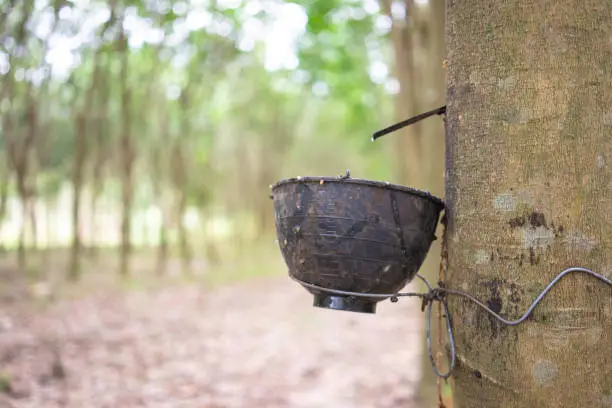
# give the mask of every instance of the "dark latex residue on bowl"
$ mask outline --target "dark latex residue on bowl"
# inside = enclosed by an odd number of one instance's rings
[[[363,293],[395,293],[413,278],[422,264],[433,240],[440,213],[445,206],[441,200],[425,192],[392,184],[350,178],[307,177],[282,180],[272,187],[277,234],[280,248],[291,275],[300,281],[331,289]],[[307,289],[315,296],[314,306],[359,312],[374,313],[379,298],[369,298],[335,295],[312,289]]]

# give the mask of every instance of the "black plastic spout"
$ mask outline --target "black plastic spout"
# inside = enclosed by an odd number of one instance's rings
[[[446,112],[446,105],[436,109],[423,113],[400,122],[378,131],[374,133],[371,140],[374,141],[379,138],[387,134],[395,131],[407,126],[411,125],[420,121],[434,115],[444,115]]]
[[[313,306],[323,308],[345,311],[374,314],[376,310],[377,303],[374,301],[370,301],[351,296],[345,296],[321,294],[315,294],[314,299]]]

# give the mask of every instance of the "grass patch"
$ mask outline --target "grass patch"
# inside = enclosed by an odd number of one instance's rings
[[[204,277],[204,282],[209,285],[214,287],[226,284],[241,282],[262,277],[279,276],[286,272],[286,267],[277,243],[274,237],[271,236],[261,239],[244,247],[241,251],[237,251],[232,258],[213,267]]]
[[[0,371],[0,393],[9,393],[11,390],[11,375],[6,372],[4,372]]]
[[[27,266],[25,274],[17,269],[15,253],[7,253],[0,260],[0,277],[5,285],[0,285],[0,305],[5,297],[34,304],[38,307],[45,307],[57,300],[77,300],[96,294],[155,291],[173,286],[196,285],[209,289],[260,278],[280,275],[286,272],[286,267],[274,235],[269,235],[258,240],[245,240],[235,245],[218,243],[218,251],[221,255],[211,262],[206,259],[204,249],[192,246],[194,258],[188,271],[183,273],[181,260],[176,249],[169,250],[165,275],[158,275],[157,262],[157,248],[139,248],[134,250],[130,263],[130,275],[123,277],[118,275],[119,259],[119,250],[109,248],[97,248],[93,257],[91,251],[84,250],[80,260],[81,278],[76,282],[67,281],[70,258],[70,250],[66,248],[56,248],[46,251],[31,251],[27,253]]]

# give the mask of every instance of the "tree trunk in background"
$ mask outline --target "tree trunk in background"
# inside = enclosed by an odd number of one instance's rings
[[[191,119],[190,115],[191,99],[191,95],[187,86],[182,89],[180,98],[181,116],[180,136],[175,139],[172,150],[171,168],[173,181],[178,201],[176,208],[176,221],[178,228],[179,252],[180,250],[182,274],[189,274],[191,271],[191,264],[192,256],[188,233],[184,223],[184,219],[187,209],[189,189],[188,169],[186,163],[187,156],[184,151],[187,138],[191,133]]]
[[[120,267],[119,271],[121,276],[127,276],[129,273],[129,264],[131,253],[131,217],[133,196],[132,173],[135,155],[131,133],[131,92],[128,81],[128,67],[129,51],[125,34],[122,23],[119,38],[119,43],[122,55],[121,60],[121,129],[121,133],[119,145],[120,149],[120,160],[122,192],[121,239],[120,258]]]
[[[265,192],[255,195],[256,201],[255,199],[257,219],[257,234],[259,239],[263,238],[274,229],[274,220],[273,213],[270,208],[271,203],[268,186],[275,182],[273,173],[274,167],[269,164],[272,163],[278,163],[275,161],[268,161],[260,164],[258,181],[256,185]]]
[[[20,228],[18,242],[17,255],[17,259],[18,267],[21,272],[25,272],[27,267],[26,258],[25,240],[26,236],[27,214],[27,203],[24,198],[20,198],[22,221]]]
[[[35,253],[39,249],[38,234],[38,226],[36,212],[36,197],[31,197],[28,201],[28,206],[27,210],[29,223],[30,227],[31,241],[31,248]]]
[[[109,154],[108,144],[104,139],[109,139],[108,135],[111,131],[108,121],[108,105],[110,97],[109,92],[110,86],[107,73],[110,69],[110,65],[107,61],[103,66],[106,68],[100,70],[99,84],[99,92],[100,98],[95,121],[96,125],[96,130],[94,135],[92,151],[94,155],[93,161],[92,178],[92,188],[90,206],[90,230],[93,232],[97,230],[97,219],[98,203],[104,187],[104,168],[107,162]],[[98,249],[98,244],[96,240],[96,234],[92,232],[89,247],[89,252],[92,257],[96,257]]]
[[[97,258],[98,250],[97,246],[99,245],[96,239],[97,221],[98,203],[100,194],[101,186],[92,180],[92,189],[89,206],[90,206],[89,223],[89,228],[91,232],[88,253],[93,259]],[[101,178],[98,180],[101,181]]]
[[[179,246],[181,256],[182,274],[191,274],[191,266],[192,254],[187,228],[185,227],[184,220],[187,208],[187,194],[184,189],[179,192],[179,200],[177,208],[177,218]]]
[[[76,118],[75,129],[75,149],[73,171],[73,182],[72,223],[73,229],[71,250],[70,257],[69,278],[72,282],[78,280],[80,276],[80,254],[82,245],[81,238],[80,208],[83,179],[83,168],[85,157],[85,118],[83,113],[79,113]]]
[[[415,66],[414,61],[415,47],[414,34],[415,30],[414,17],[414,0],[405,0],[405,16],[402,20],[392,17],[392,0],[380,0],[383,11],[392,21],[391,35],[394,49],[395,75],[399,82],[400,89],[396,99],[396,116],[399,121],[418,113],[419,107],[417,95],[419,84],[415,80]],[[422,177],[421,168],[421,133],[419,124],[398,130],[395,139],[397,155],[395,159],[396,177],[398,182],[406,184],[413,183]]]
[[[2,134],[6,145],[6,151],[7,159],[11,167],[15,174],[17,189],[20,200],[20,208],[22,216],[18,240],[17,257],[18,267],[20,271],[24,271],[26,266],[25,251],[25,228],[26,218],[25,199],[25,169],[26,159],[22,154],[23,149],[19,141],[20,139],[14,135],[15,131],[14,121],[12,116],[12,112],[7,112],[3,118],[3,130]],[[5,89],[12,91],[12,80],[7,80],[8,84]]]
[[[8,189],[10,181],[10,173],[7,167],[0,183],[0,226],[4,221],[6,216],[8,200]],[[2,245],[1,241],[0,245]]]
[[[209,223],[213,217],[213,213],[210,211],[205,209],[201,209],[200,214],[202,220],[204,224],[203,228],[204,232],[204,247],[205,257],[208,265],[216,265],[220,263],[221,259],[221,255],[219,252],[214,234],[210,232]]]
[[[92,189],[90,199],[90,217],[89,221],[91,234],[91,238],[89,244],[89,253],[93,258],[97,258],[99,244],[97,240],[97,236],[96,232],[98,227],[97,219],[99,204],[99,199],[104,188],[103,181],[103,171],[106,160],[105,156],[108,155],[108,150],[103,147],[100,141],[101,134],[106,126],[101,125],[104,121],[100,120],[97,126],[98,131],[96,147],[95,148],[94,166],[92,174]]]
[[[29,222],[31,237],[31,247],[33,251],[37,250],[38,241],[37,232],[37,221],[35,211],[36,196],[37,192],[36,179],[36,170],[35,166],[37,165],[36,149],[40,134],[39,129],[39,116],[37,102],[34,92],[33,86],[29,86],[27,96],[28,103],[27,108],[27,128],[26,143],[24,147],[23,153],[26,158],[25,163],[24,181],[25,185],[23,196],[26,204],[24,216],[24,224]]]
[[[96,123],[91,120],[93,116],[93,109],[94,95],[98,87],[100,70],[99,61],[99,50],[94,56],[92,77],[85,99],[83,111],[77,114],[75,126],[75,148],[73,174],[73,206],[72,211],[73,233],[73,239],[71,251],[71,259],[69,273],[70,280],[75,281],[80,277],[80,259],[82,246],[81,231],[81,219],[80,215],[83,180],[84,166],[89,154],[87,139],[86,128],[88,122],[91,124]]]
[[[48,265],[50,261],[50,254],[53,241],[53,229],[51,224],[51,220],[53,216],[52,206],[48,199],[44,201],[45,227],[46,244],[44,249],[43,256],[43,265]],[[49,277],[49,271],[45,269],[45,274],[42,276]]]
[[[429,0],[429,8],[419,7],[421,14],[417,20],[417,38],[420,42],[420,49],[423,54],[423,59],[417,62],[417,82],[424,85],[419,91],[421,107],[417,113],[445,105],[446,76],[443,63],[445,55],[445,37],[444,33],[445,17],[445,0]],[[443,197],[444,193],[444,153],[445,149],[444,122],[438,116],[424,121],[419,124],[423,136],[421,142],[421,159],[422,184],[415,187],[426,189],[436,196]],[[419,385],[419,397],[425,407],[432,407],[437,405],[437,396],[436,378],[431,368],[425,342],[423,342],[421,381]],[[433,284],[439,280],[440,247],[440,240],[433,242],[429,255],[423,265],[421,272]],[[432,324],[432,332],[434,343],[438,335],[437,324]],[[440,228],[437,235],[441,237],[442,232]],[[443,351],[437,350],[438,354]]]
[[[516,319],[555,275],[568,266],[583,266],[611,276],[612,260],[612,166],[612,11],[608,1],[587,0],[558,2],[517,0],[505,2],[448,2],[448,95],[447,136],[448,286],[472,292],[502,314]],[[612,403],[612,289],[589,277],[572,275],[561,281],[524,325],[513,327],[502,326],[472,304],[451,297],[449,308],[453,313],[458,359],[454,383],[456,404],[460,407],[610,407]]]
[[[168,253],[167,227],[164,213],[162,215],[162,220],[159,227],[159,239],[157,257],[157,274],[162,277],[166,272]]]
[[[29,185],[29,181],[31,162],[31,151],[34,147],[37,134],[37,121],[38,119],[36,106],[31,94],[31,87],[29,87],[27,93],[27,105],[26,110],[27,130],[22,137],[11,141],[9,149],[17,180],[17,188],[21,205],[22,224],[19,236],[18,251],[18,265],[20,270],[24,272],[26,268],[26,255],[25,242],[28,220],[32,221],[29,210],[30,200],[33,200],[33,193],[34,189]]]
[[[169,168],[169,161],[164,153],[170,144],[170,134],[168,113],[164,105],[158,107],[159,126],[158,127],[160,134],[159,142],[153,146],[151,154],[151,173],[153,177],[152,182],[155,199],[161,213],[161,221],[159,225],[158,238],[157,264],[156,269],[159,276],[163,276],[166,272],[168,253],[168,241],[167,198],[165,193],[167,184],[163,183],[167,179],[167,175]]]
[[[393,19],[391,35],[393,43],[395,59],[395,74],[400,84],[400,90],[396,102],[396,113],[398,121],[434,108],[444,105],[445,74],[443,66],[445,48],[444,43],[445,0],[431,0],[427,6],[415,4],[413,0],[406,0],[405,5],[406,15],[403,20]],[[398,182],[429,191],[441,197],[444,189],[444,132],[443,121],[438,118],[432,118],[401,130],[394,136],[396,145],[396,168]],[[419,398],[424,407],[428,407],[436,405],[436,379],[432,372],[427,353],[423,352],[422,369],[422,378],[419,388]],[[432,282],[438,281],[438,273],[440,245],[435,241],[428,256],[419,272]],[[392,0],[382,0],[383,12],[392,17],[391,8]],[[435,324],[432,329],[434,339],[437,334]]]

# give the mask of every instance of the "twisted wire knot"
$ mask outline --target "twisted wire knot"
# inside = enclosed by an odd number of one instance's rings
[[[439,287],[430,289],[428,292],[422,294],[421,299],[422,297],[421,311],[424,312],[427,306],[435,301],[444,301],[446,292],[443,288]]]

